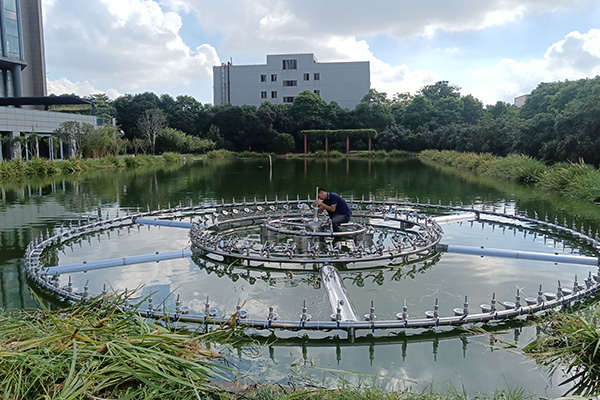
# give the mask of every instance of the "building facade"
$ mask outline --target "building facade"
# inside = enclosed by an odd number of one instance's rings
[[[13,158],[46,157],[53,159],[55,155],[60,158],[70,155],[71,147],[68,143],[53,144],[52,134],[63,122],[72,121],[83,122],[98,126],[98,119],[94,116],[52,112],[31,108],[23,108],[23,105],[51,104],[53,98],[45,97],[47,93],[41,0],[0,0],[0,104],[0,161]],[[23,141],[15,138],[30,138],[36,142],[24,145]]]
[[[514,98],[514,105],[521,107],[525,104],[526,101],[529,96],[529,94],[525,94]]]
[[[41,0],[0,0],[0,29],[1,41],[0,70],[1,74],[0,97],[45,96],[47,93],[41,4]]]
[[[267,63],[262,65],[235,65],[228,63],[213,67],[213,97],[215,105],[227,104],[238,105],[253,105],[258,106],[266,101],[276,104],[292,104],[295,97],[300,93],[307,90],[317,94],[328,103],[334,101],[338,103],[342,108],[353,109],[370,90],[370,62],[317,62],[313,54],[287,54],[285,55],[267,55]]]

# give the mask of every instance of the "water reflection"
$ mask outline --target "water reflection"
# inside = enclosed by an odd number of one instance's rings
[[[315,340],[302,337],[282,338],[278,335],[268,335],[249,346],[242,344],[235,345],[231,355],[245,369],[258,374],[262,371],[268,371],[265,376],[269,382],[285,383],[285,379],[304,379],[303,385],[315,384],[320,385],[331,383],[337,384],[341,381],[348,383],[371,382],[388,390],[401,390],[409,388],[413,390],[448,390],[448,384],[457,382],[467,390],[475,391],[486,387],[503,388],[502,380],[507,378],[501,374],[489,374],[489,369],[499,369],[510,360],[510,353],[522,346],[523,327],[508,323],[501,326],[487,327],[488,331],[466,331],[458,328],[450,331],[425,331],[409,334],[390,335],[383,337],[370,336],[358,338],[352,343],[334,335]],[[510,366],[518,375],[511,379],[511,386],[525,381],[534,374],[534,364],[520,362]],[[540,393],[556,393],[550,381],[542,380],[538,387]],[[275,365],[287,365],[293,371],[291,376],[279,376],[280,370]],[[470,366],[481,363],[488,361],[484,367],[474,371]],[[250,352],[256,361],[249,361],[247,357]]]
[[[278,271],[271,268],[251,267],[244,266],[240,261],[232,263],[217,262],[201,255],[196,254],[191,258],[197,266],[209,274],[214,274],[220,278],[226,276],[234,283],[241,279],[253,286],[258,281],[264,282],[271,286],[275,287],[283,285],[293,287],[301,283],[318,290],[321,286],[319,272],[320,265],[307,265],[304,270],[286,270],[282,268]],[[441,257],[441,253],[434,253],[428,260],[408,262],[391,266],[374,266],[365,270],[346,270],[343,265],[338,266],[343,275],[344,283],[359,287],[364,287],[366,283],[381,286],[387,281],[398,281],[409,278],[413,279],[418,274],[423,274],[427,270],[435,265]]]

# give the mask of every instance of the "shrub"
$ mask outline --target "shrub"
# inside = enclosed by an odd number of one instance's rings
[[[224,149],[220,149],[218,150],[213,150],[207,153],[207,158],[212,159],[218,159],[233,158],[235,157],[235,153],[229,150]]]
[[[162,155],[163,160],[167,163],[180,163],[184,161],[184,158],[180,153],[167,152]]]
[[[273,147],[274,151],[278,154],[283,154],[291,152],[295,149],[295,141],[292,135],[285,133],[279,133],[275,138],[273,142]]]
[[[59,172],[59,170],[55,163],[47,159],[36,158],[24,164],[25,170],[26,175],[30,176],[39,175],[51,175],[55,174]]]

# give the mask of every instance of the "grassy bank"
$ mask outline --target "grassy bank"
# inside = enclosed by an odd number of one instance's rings
[[[123,313],[118,306],[118,300],[107,307],[99,307],[104,304],[102,299],[95,299],[84,305],[77,305],[62,311],[52,312],[46,309],[29,312],[24,311],[0,315],[0,397],[4,399],[35,399],[39,398],[56,399],[105,398],[192,398],[199,394],[209,394],[216,391],[208,382],[223,368],[212,362],[218,355],[208,349],[204,344],[205,337],[173,332],[163,327],[145,320],[134,313]],[[221,332],[215,332],[211,340],[217,339]]]
[[[17,180],[27,178],[73,174],[96,170],[124,168],[131,168],[155,165],[181,163],[186,160],[182,154],[169,152],[160,156],[142,155],[119,157],[110,157],[94,159],[85,159],[74,157],[67,160],[50,161],[49,159],[39,158],[27,161],[21,160],[5,160],[0,163],[0,179],[7,180]],[[402,151],[375,151],[346,154],[336,151],[326,152],[318,151],[310,154],[287,154],[286,158],[328,158],[333,159],[337,158],[352,157],[376,159],[393,158],[401,158],[415,155],[414,154]],[[247,151],[239,153],[227,150],[221,149],[211,151],[206,154],[207,159],[259,158],[263,158],[276,155],[268,153],[260,153]],[[192,160],[199,158],[191,156]]]
[[[29,161],[19,160],[5,160],[0,163],[0,179],[6,180],[28,178],[40,176],[51,176],[65,174],[73,174],[77,173],[103,169],[111,169],[166,164],[180,163],[184,161],[184,157],[176,153],[165,153],[161,156],[153,156],[143,155],[119,157],[110,157],[95,159],[72,158],[65,160],[50,161],[49,159],[37,158]]]
[[[425,150],[419,154],[419,158],[470,171],[483,176],[530,185],[545,191],[557,193],[576,198],[594,202],[600,202],[600,171],[589,165],[570,163],[559,163],[551,165],[547,165],[530,157],[521,155],[510,155],[506,157],[497,157],[490,154],[462,153],[454,151]]]

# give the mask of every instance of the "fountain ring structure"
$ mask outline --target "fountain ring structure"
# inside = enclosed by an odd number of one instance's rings
[[[233,324],[243,327],[259,329],[280,329],[293,331],[336,330],[346,331],[351,338],[358,329],[373,333],[379,329],[403,330],[409,328],[430,328],[475,323],[492,323],[556,310],[594,295],[600,286],[599,262],[600,242],[591,232],[544,219],[532,218],[505,207],[478,205],[458,206],[415,202],[393,199],[349,199],[353,212],[352,223],[345,226],[343,233],[331,233],[328,219],[312,215],[309,206],[311,199],[273,200],[236,201],[172,207],[144,212],[136,211],[112,218],[99,218],[59,227],[30,243],[24,257],[24,267],[30,282],[56,299],[77,302],[106,293],[89,293],[87,282],[83,288],[74,288],[69,275],[100,268],[121,267],[136,263],[197,256],[243,268],[263,268],[288,271],[307,269],[311,274],[318,268],[320,281],[327,295],[331,312],[329,320],[313,321],[305,302],[294,318],[279,317],[272,304],[261,317],[250,315],[239,303],[232,315],[219,315],[207,299],[202,310],[189,310],[177,295],[174,307],[158,309],[150,298],[132,308],[147,317],[203,324]],[[442,315],[437,299],[433,308],[422,316],[410,316],[406,300],[393,318],[381,319],[375,315],[375,301],[371,302],[368,313],[359,317],[345,288],[338,269],[341,265],[347,270],[381,268],[392,263],[400,266],[435,257],[446,251],[479,256],[506,257],[586,265],[595,268],[581,283],[576,277],[571,285],[559,285],[554,289],[544,291],[541,284],[535,290],[538,296],[522,299],[519,288],[513,301],[499,301],[493,292],[487,302],[474,310],[465,294],[463,306],[454,308],[452,315]],[[141,224],[189,229],[191,248],[168,252],[67,265],[47,265],[45,253],[62,244],[99,232],[112,229],[124,229]],[[592,256],[529,252],[440,244],[443,237],[441,224],[477,220],[505,226],[528,226],[549,234],[569,236],[591,249]]]
[[[355,203],[353,219],[361,222],[345,223],[341,232],[332,232],[329,219],[312,215],[305,203],[299,202],[297,207],[305,213],[294,213],[288,203],[278,210],[273,204],[266,209],[260,205],[255,208],[244,207],[241,211],[236,208],[207,214],[203,221],[192,224],[190,234],[194,250],[209,256],[218,256],[229,262],[235,259],[262,263],[263,268],[283,263],[308,265],[332,263],[355,264],[363,265],[384,260],[392,261],[428,257],[442,238],[442,229],[435,220],[422,214],[398,208],[389,208],[384,212],[371,212],[371,207],[367,205],[366,213]]]

